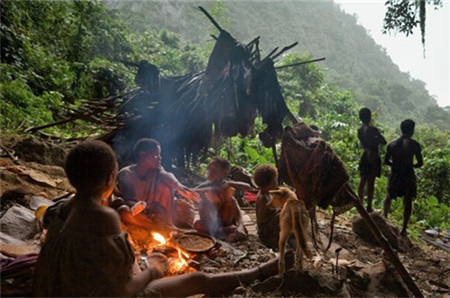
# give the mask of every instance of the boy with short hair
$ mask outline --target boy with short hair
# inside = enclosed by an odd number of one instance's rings
[[[378,146],[386,144],[386,140],[375,126],[370,125],[371,117],[371,111],[367,108],[362,108],[359,112],[359,117],[363,123],[358,130],[358,138],[363,148],[363,153],[362,153],[359,165],[360,173],[361,177],[358,189],[358,196],[361,201],[363,201],[365,184],[367,184],[367,211],[372,213],[372,203],[374,191],[374,185],[376,177],[380,177],[381,171],[381,161],[378,149]]]
[[[423,163],[420,144],[411,138],[414,132],[415,122],[409,118],[401,122],[401,126],[402,136],[389,143],[385,157],[384,162],[392,168],[387,189],[387,195],[384,201],[384,216],[387,217],[391,204],[391,200],[403,195],[404,199],[404,213],[403,226],[400,235],[407,236],[407,227],[412,211],[412,201],[416,196],[417,191],[416,178],[414,171],[414,168],[422,167]],[[417,161],[415,164],[413,158],[415,157]]]
[[[234,242],[247,238],[247,231],[243,223],[243,219],[239,205],[233,196],[235,188],[242,189],[250,189],[250,185],[246,183],[234,181],[226,179],[231,169],[231,164],[227,159],[217,156],[212,158],[208,165],[208,182],[202,183],[194,190],[202,194],[203,198],[199,205],[199,213],[200,219],[194,223],[194,228],[199,232],[211,235],[228,242]]]
[[[279,211],[275,209],[268,207],[267,204],[271,199],[269,191],[277,188],[278,184],[278,172],[277,168],[271,165],[263,165],[256,168],[253,175],[254,180],[260,191],[258,192],[255,206],[256,210],[257,225],[258,231],[258,237],[263,244],[274,249],[278,249],[279,234],[280,230],[279,223]]]

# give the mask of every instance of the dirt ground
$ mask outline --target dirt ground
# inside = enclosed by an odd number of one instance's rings
[[[334,244],[325,256],[315,251],[315,258],[306,261],[305,271],[289,271],[281,278],[276,276],[261,282],[256,280],[251,286],[242,286],[226,296],[246,297],[289,296],[338,297],[359,296],[372,297],[394,297],[411,295],[391,263],[385,260],[383,250],[376,245],[365,241],[355,234],[352,229],[353,218],[338,216],[335,223]],[[29,194],[40,194],[53,200],[74,191],[68,182],[61,167],[65,152],[72,144],[61,145],[39,139],[2,135],[0,155],[0,195],[9,190],[19,189]],[[217,240],[215,247],[206,253],[196,255],[197,269],[207,272],[223,272],[251,268],[277,256],[276,252],[266,247],[258,241],[256,231],[256,218],[253,207],[245,207],[245,224],[250,233],[249,239],[236,244],[230,244]],[[398,252],[399,258],[410,274],[425,297],[450,297],[450,257],[447,252],[421,242],[414,242],[406,252]],[[322,227],[322,237],[326,244],[331,216],[325,212],[318,210],[319,223]],[[2,198],[2,216],[10,204]],[[340,247],[339,261],[336,269],[336,251]]]

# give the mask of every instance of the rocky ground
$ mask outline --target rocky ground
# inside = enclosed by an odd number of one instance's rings
[[[364,228],[364,224],[353,218],[342,215],[337,217],[335,228],[333,245],[325,255],[316,252],[314,258],[306,261],[305,272],[288,271],[283,278],[273,277],[262,282],[256,281],[250,286],[241,286],[227,296],[245,296],[256,297],[279,296],[314,296],[318,297],[353,296],[408,296],[409,292],[391,263],[385,260],[383,250],[372,242]],[[37,195],[53,200],[58,199],[73,192],[73,188],[69,185],[62,168],[65,152],[72,144],[61,145],[39,139],[2,135],[1,141],[0,172],[1,212],[0,250],[2,258],[13,258],[26,253],[39,251],[41,229],[36,222],[35,213],[30,206],[31,197]],[[400,237],[397,230],[393,227],[390,241],[396,249],[400,259],[422,292],[425,297],[447,297],[450,293],[450,258],[447,252],[425,244]],[[245,207],[245,223],[250,233],[249,240],[234,244],[217,241],[215,247],[205,253],[196,254],[197,269],[207,272],[222,272],[250,268],[276,257],[276,253],[262,245],[256,238],[255,216],[253,208]],[[323,227],[321,235],[326,244],[330,217],[326,212],[318,211],[319,222]],[[26,288],[29,284],[2,278],[2,296],[15,286]],[[390,226],[376,213],[372,215],[378,224]],[[336,267],[336,250],[340,251]]]

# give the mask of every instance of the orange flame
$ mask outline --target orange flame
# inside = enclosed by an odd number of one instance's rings
[[[176,249],[178,254],[178,258],[174,258],[170,260],[169,270],[172,274],[176,274],[185,270],[189,267],[189,263],[186,261],[190,259],[190,255],[182,249],[176,245],[170,242],[161,234],[157,232],[152,232],[151,234],[153,238],[157,242],[156,246],[168,246],[172,247]]]
[[[167,242],[163,235],[160,235],[162,234],[156,232],[152,232],[153,239],[157,241],[158,242],[159,242],[158,246],[161,246],[166,244]]]
[[[185,252],[180,249],[181,248],[176,247],[176,248],[178,252],[178,259],[176,259],[171,262],[170,271],[177,272],[185,270],[189,265],[186,260],[189,259],[189,255]]]

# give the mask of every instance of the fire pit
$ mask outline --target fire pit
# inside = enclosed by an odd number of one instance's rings
[[[215,245],[215,241],[208,236],[196,233],[176,233],[169,236],[165,236],[161,233],[153,231],[149,231],[141,228],[128,226],[123,228],[128,232],[129,239],[135,251],[139,266],[143,269],[148,266],[147,258],[154,253],[163,253],[168,259],[168,265],[167,276],[171,276],[196,271],[199,267],[199,263],[193,260],[200,253],[208,251]]]

